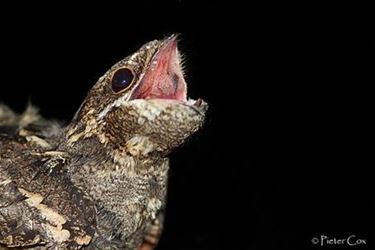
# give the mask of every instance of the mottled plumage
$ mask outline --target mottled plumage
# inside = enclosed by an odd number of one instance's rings
[[[166,194],[168,169],[169,165],[167,155],[175,148],[180,145],[203,124],[207,104],[202,101],[187,100],[185,83],[180,64],[180,57],[177,50],[175,35],[163,40],[149,42],[132,55],[117,63],[102,76],[90,91],[72,121],[65,127],[61,127],[58,123],[46,120],[39,116],[36,110],[30,106],[22,115],[17,115],[4,105],[0,105],[0,249],[8,247],[29,247],[35,249],[151,249],[156,243],[161,231]]]

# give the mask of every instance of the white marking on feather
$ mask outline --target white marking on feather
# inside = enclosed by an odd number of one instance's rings
[[[75,238],[75,241],[80,245],[88,245],[90,242],[92,238],[91,236],[87,235],[83,236],[79,236]]]
[[[49,143],[41,138],[34,135],[30,135],[32,136],[27,136],[25,137],[28,142],[35,144],[44,148],[49,148],[52,146]]]
[[[7,179],[5,180],[0,182],[0,185],[4,185],[4,186],[12,182],[12,180],[11,179]]]
[[[24,201],[31,206],[39,210],[41,216],[49,222],[49,224],[43,224],[48,229],[50,234],[54,239],[55,241],[60,242],[66,241],[70,236],[70,232],[62,227],[66,223],[66,218],[55,210],[51,208],[46,205],[41,203],[43,201],[44,197],[38,193],[33,193],[21,188],[17,188],[23,195],[28,198]]]
[[[126,62],[129,64],[136,65],[137,63],[137,62],[130,60]]]
[[[162,203],[159,199],[155,198],[151,198],[148,203],[147,205],[147,209],[150,213],[151,215],[151,219],[155,219],[156,218],[156,214],[160,209],[162,205]]]
[[[138,56],[138,53],[135,53],[131,55],[129,59],[132,61]]]
[[[141,99],[130,101],[129,104],[136,106],[138,111],[140,112],[139,115],[145,118],[147,119],[145,120],[151,121],[155,119],[155,118],[159,116],[163,109],[157,106],[154,102]]]
[[[121,106],[124,102],[126,102],[128,95],[123,95],[107,106],[99,113],[98,118],[100,120],[107,115],[108,112],[112,110],[113,107],[117,107]]]
[[[150,141],[148,137],[139,135],[136,135],[126,142],[126,144],[130,154],[134,155],[138,155],[142,154],[142,155],[146,156],[155,149],[155,148],[154,144]]]

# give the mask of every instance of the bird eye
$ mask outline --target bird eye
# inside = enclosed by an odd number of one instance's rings
[[[129,87],[131,84],[134,78],[134,75],[130,69],[126,68],[121,68],[115,72],[112,78],[111,83],[113,91],[117,93]]]

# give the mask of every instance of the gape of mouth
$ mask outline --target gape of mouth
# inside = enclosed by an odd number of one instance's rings
[[[137,89],[133,93],[131,99],[157,99],[172,100],[180,102],[187,103],[187,86],[183,76],[182,68],[180,62],[180,56],[177,47],[177,40],[175,35],[173,35],[160,43],[162,43],[160,47],[153,57],[146,72],[141,80],[140,84]]]

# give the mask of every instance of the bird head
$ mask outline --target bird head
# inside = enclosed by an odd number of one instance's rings
[[[187,88],[181,63],[181,56],[177,48],[177,39],[175,34],[165,39],[148,42],[137,51],[114,65],[99,79],[89,92],[77,113],[68,127],[66,136],[69,143],[73,144],[80,140],[95,138],[106,147],[121,152],[136,155],[146,155],[155,153],[166,154],[181,144],[191,135],[200,128],[203,123],[208,105],[202,99],[194,100],[187,97]]]

